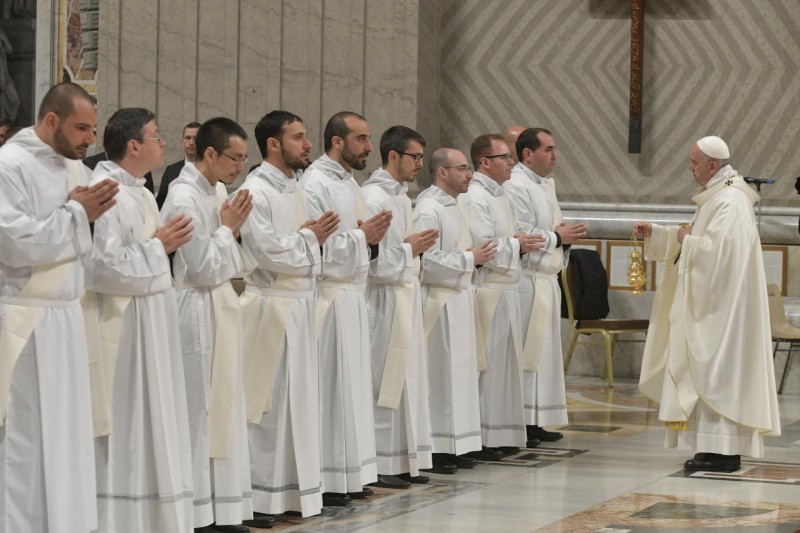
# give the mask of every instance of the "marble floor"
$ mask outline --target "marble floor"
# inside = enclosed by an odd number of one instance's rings
[[[566,438],[494,463],[482,463],[472,470],[463,470],[454,475],[431,475],[431,483],[404,490],[375,489],[376,494],[347,508],[326,508],[321,516],[305,519],[279,517],[275,531],[335,533],[357,531],[366,533],[417,532],[564,532],[643,533],[690,532],[800,532],[800,396],[783,395],[779,398],[784,435],[766,440],[767,452],[762,460],[743,458],[742,468],[733,474],[684,475],[682,464],[692,453],[663,449],[664,431],[657,419],[657,407],[638,393],[635,381],[619,379],[614,389],[608,389],[600,378],[568,377],[570,424],[560,428]]]

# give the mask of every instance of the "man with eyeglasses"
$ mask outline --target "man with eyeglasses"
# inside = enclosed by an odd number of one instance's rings
[[[419,195],[413,214],[415,231],[438,230],[438,240],[422,256],[421,271],[424,334],[427,345],[430,392],[429,399],[432,433],[433,469],[473,468],[478,461],[462,455],[481,449],[481,432],[474,304],[471,280],[474,269],[495,259],[496,244],[489,240],[472,246],[468,212],[462,207],[459,196],[467,192],[472,173],[463,152],[450,148],[441,148],[433,153],[429,168],[435,183]]]
[[[194,163],[196,159],[196,145],[195,143],[197,132],[201,124],[195,121],[193,121],[184,126],[182,134],[182,146],[185,154],[185,158],[167,166],[161,178],[158,194],[156,198],[159,209],[162,207],[166,198],[170,184],[179,176],[181,171],[185,165]]]
[[[543,248],[525,253],[522,258],[522,273],[519,289],[523,330],[524,398],[528,441],[550,442],[560,440],[564,436],[559,432],[545,430],[543,426],[560,425],[568,423],[560,329],[560,311],[561,295],[557,279],[559,273],[567,264],[570,245],[586,235],[588,227],[584,224],[564,224],[555,191],[555,181],[548,177],[554,170],[558,156],[555,139],[548,130],[541,128],[528,128],[518,136],[516,146],[520,161],[512,170],[511,178],[503,186],[514,210],[518,233],[541,235],[545,239]]]
[[[320,376],[322,431],[323,505],[348,505],[352,497],[365,498],[373,493],[366,485],[377,481],[374,415],[368,322],[364,290],[371,258],[377,256],[379,244],[390,224],[392,213],[385,210],[369,218],[362,193],[353,176],[353,170],[363,170],[372,147],[368,122],[359,114],[344,111],[330,118],[323,132],[325,154],[313,162],[304,175],[304,189],[310,218],[320,218],[330,211],[340,214],[339,228],[323,245],[316,325],[320,351]]]
[[[194,479],[194,523],[197,531],[247,531],[247,527],[236,525],[252,518],[251,481],[243,385],[242,330],[241,310],[230,280],[250,271],[254,266],[251,257],[238,245],[239,233],[252,208],[252,195],[244,189],[228,200],[225,185],[233,182],[242,171],[247,160],[247,134],[237,123],[227,117],[209,119],[199,128],[196,139],[197,157],[195,165],[186,165],[170,187],[161,215],[166,220],[181,214],[192,218],[194,226],[192,240],[177,251],[174,257],[174,273],[180,316],[180,330],[189,412]]]
[[[378,256],[371,261],[367,297],[370,320],[373,395],[375,400],[375,426],[378,463],[378,486],[390,488],[409,488],[412,483],[427,483],[428,477],[419,475],[419,470],[431,468],[431,434],[425,352],[422,324],[422,306],[418,278],[420,267],[419,256],[433,244],[439,233],[435,228],[415,233],[413,229],[411,202],[407,195],[408,183],[413,182],[423,164],[425,141],[419,133],[410,128],[397,125],[386,130],[380,140],[382,168],[376,169],[362,187],[368,212],[375,215],[383,211],[392,211],[392,223],[381,242]]]
[[[87,259],[87,292],[82,301],[87,324],[94,414],[99,530],[105,532],[142,531],[185,531],[192,527],[192,472],[184,373],[179,339],[171,333],[179,328],[168,256],[191,239],[191,217],[179,214],[162,225],[153,194],[144,187],[144,174],[163,165],[165,147],[152,112],[141,108],[123,108],[112,114],[105,128],[103,142],[109,161],[98,162],[89,185],[111,179],[120,184],[116,205],[94,223],[93,247]],[[147,443],[133,448],[130,442]]]
[[[473,277],[476,293],[476,326],[479,332],[477,349],[481,373],[479,380],[482,442],[484,449],[469,456],[481,460],[494,460],[519,452],[519,448],[526,445],[522,368],[522,339],[518,285],[521,254],[541,249],[544,239],[539,235],[518,233],[512,210],[502,186],[510,178],[513,162],[509,147],[500,134],[485,134],[476,138],[471,145],[471,159],[477,170],[473,175],[466,197],[465,205],[469,211],[472,242],[474,246],[491,239],[497,246],[495,258],[476,270]]]
[[[315,314],[316,274],[320,271],[321,248],[338,226],[339,216],[331,211],[316,220],[309,220],[304,194],[297,184],[298,174],[309,165],[310,142],[302,118],[287,111],[277,110],[265,115],[255,127],[255,137],[264,160],[248,176],[241,188],[252,193],[254,209],[241,229],[242,243],[254,258],[258,266],[245,278],[246,289],[240,300],[245,324],[245,396],[248,413],[253,503],[255,512],[271,515],[294,511],[305,517],[321,513],[322,504],[320,453],[319,352],[316,341]],[[257,526],[256,521],[245,524]]]

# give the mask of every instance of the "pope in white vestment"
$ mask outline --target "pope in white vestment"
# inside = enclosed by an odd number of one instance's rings
[[[694,449],[711,454],[764,456],[763,436],[781,434],[771,348],[771,335],[765,277],[760,240],[752,205],[760,198],[723,159],[723,165],[691,200],[698,206],[689,231],[679,245],[679,228],[650,225],[653,233],[645,247],[647,259],[663,261],[664,267],[658,282],[643,359],[640,386],[642,392],[660,404],[659,417],[667,426],[666,446],[684,449]],[[703,465],[689,460],[686,469],[704,470]],[[732,459],[731,471],[737,467],[739,458]],[[728,156],[725,144],[721,155]]]
[[[404,241],[413,231],[411,202],[407,195],[408,185],[397,180],[388,172],[382,168],[375,171],[362,187],[369,217],[386,210],[393,212],[392,223],[381,241],[378,257],[371,261],[367,298],[371,338],[373,383],[375,403],[375,423],[378,472],[383,475],[408,474],[419,477],[419,469],[432,468],[431,432],[425,350],[425,340],[422,321],[422,302],[419,281],[420,259],[412,256],[412,246]],[[393,365],[398,360],[405,364]],[[405,313],[401,318],[395,313]]]
[[[244,402],[241,324],[238,301],[229,281],[241,275],[245,266],[241,250],[230,228],[221,224],[220,209],[226,195],[224,185],[220,180],[215,188],[195,164],[185,166],[170,188],[161,213],[164,221],[181,214],[191,217],[194,228],[191,241],[180,248],[174,256],[174,272],[180,316],[180,332],[185,372],[191,434],[194,480],[194,514],[196,527],[214,522],[218,524],[238,524],[252,517],[250,464]],[[209,428],[215,419],[216,393],[225,398],[222,424]]]
[[[515,238],[516,226],[512,210],[501,185],[482,173],[474,172],[466,195],[465,208],[469,211],[472,246],[478,246],[489,239],[497,244],[496,257],[475,271],[473,279],[476,289],[476,311],[481,330],[478,347],[479,361],[485,362],[479,379],[480,395],[482,443],[487,447],[523,447],[526,439],[522,378],[522,329],[518,289],[519,276],[520,242]]]
[[[144,186],[145,178],[136,178],[114,162],[102,161],[94,169],[91,185],[109,178],[120,182],[117,204],[94,223],[94,246],[87,261],[87,289],[96,293],[97,306],[86,309],[88,321],[99,320],[101,343],[99,353],[101,364],[109,386],[110,420],[109,432],[98,436],[95,440],[100,531],[126,533],[132,531],[164,532],[186,531],[192,528],[192,485],[191,450],[180,339],[172,333],[179,328],[168,255],[154,231],[160,224],[155,197]]]
[[[418,195],[414,213],[414,230],[418,232],[431,228],[439,230],[439,240],[423,254],[421,279],[423,291],[424,321],[427,344],[430,391],[429,401],[431,418],[433,452],[460,455],[481,449],[481,434],[473,293],[471,283],[474,266],[473,252],[467,251],[471,244],[468,215],[458,200],[437,186],[433,185]]]
[[[322,505],[320,454],[319,360],[315,323],[315,274],[319,271],[320,255],[319,241],[311,230],[302,227],[308,218],[304,197],[297,184],[295,173],[291,178],[265,160],[249,174],[242,187],[252,194],[254,207],[241,231],[242,245],[255,259],[257,267],[246,279],[247,285],[241,301],[245,326],[246,391],[254,510],[269,514],[279,514],[288,510],[299,511],[305,516],[320,514]]]
[[[324,491],[336,493],[362,492],[362,486],[377,481],[377,469],[368,319],[364,290],[370,263],[370,251],[364,232],[357,228],[357,221],[368,219],[360,189],[349,171],[328,156],[323,155],[312,163],[303,176],[309,218],[318,219],[330,210],[340,215],[339,229],[324,243],[317,309],[317,326],[320,354],[320,378],[322,429],[322,466]]]
[[[7,360],[8,350],[0,354],[0,405],[7,407],[0,414],[0,533],[45,533],[49,531],[88,532],[97,529],[97,516],[92,418],[85,326],[80,301],[84,288],[84,269],[78,258],[90,250],[92,243],[87,213],[79,202],[68,199],[68,189],[87,183],[85,167],[78,161],[67,159],[41,140],[33,128],[24,128],[0,149],[0,331],[5,333],[13,317],[22,317],[22,325],[32,326],[31,334],[18,342],[23,344],[16,364]],[[49,265],[64,265],[53,269],[63,275],[48,294],[40,294],[29,283],[31,276],[53,278],[53,271],[43,272]],[[19,334],[19,324],[11,327]]]

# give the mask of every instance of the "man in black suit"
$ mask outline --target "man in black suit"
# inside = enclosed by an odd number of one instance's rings
[[[162,176],[156,201],[160,210],[165,201],[170,183],[179,176],[186,162],[194,163],[196,158],[196,153],[195,140],[197,132],[201,125],[199,122],[191,122],[183,128],[183,134],[182,138],[185,155],[185,159],[174,163],[167,166]]]

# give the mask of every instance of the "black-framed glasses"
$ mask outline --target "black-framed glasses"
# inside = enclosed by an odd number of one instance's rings
[[[456,166],[445,166],[441,168],[450,169],[455,169],[461,172],[471,172],[471,167],[467,165],[460,165]]]
[[[415,163],[417,163],[424,159],[424,154],[412,153],[408,153],[400,151],[396,152],[402,155],[400,156],[404,155],[412,158]]]
[[[489,159],[502,158],[508,160],[512,160],[513,158],[511,154],[510,153],[506,153],[504,154],[498,154],[483,156],[485,158]]]
[[[245,164],[249,161],[249,157],[248,156],[240,157],[234,157],[216,149],[215,149],[219,154],[223,155],[238,164]]]

